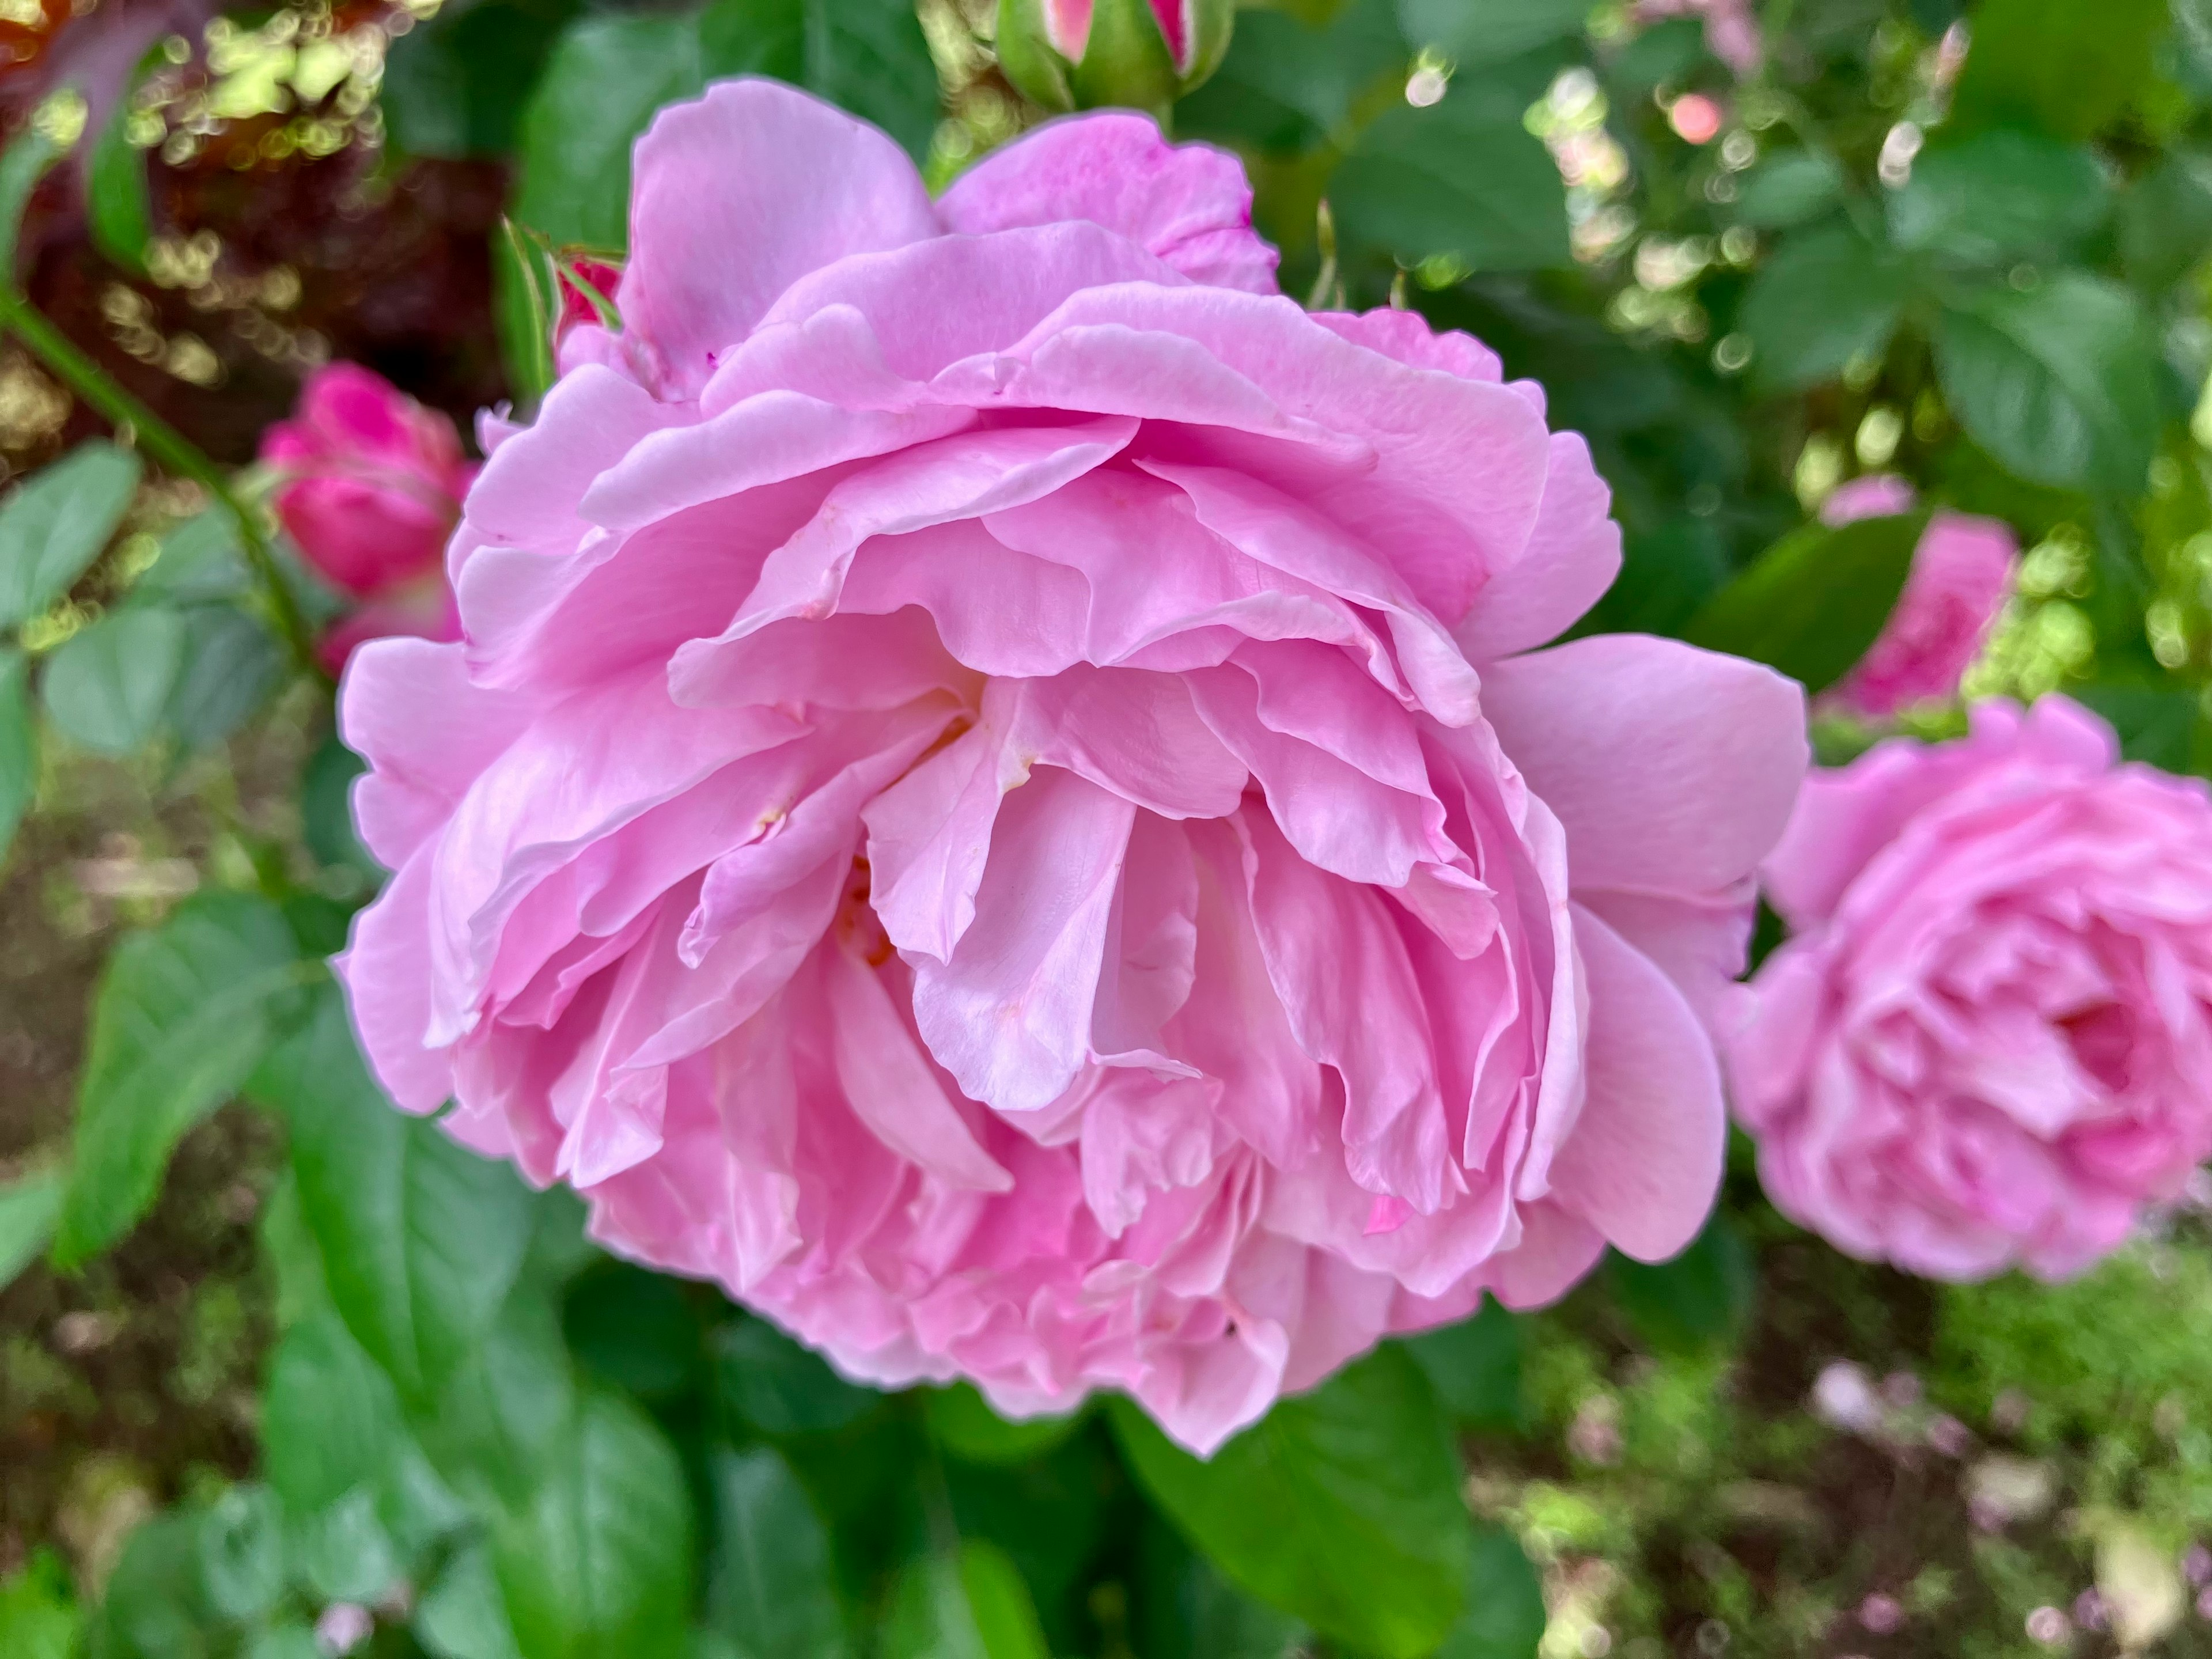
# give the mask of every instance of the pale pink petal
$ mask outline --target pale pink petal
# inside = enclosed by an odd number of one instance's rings
[[[750,78],[718,83],[697,100],[664,108],[635,146],[630,216],[632,248],[616,299],[625,325],[650,343],[678,395],[694,395],[711,374],[717,353],[740,342],[783,291],[809,272],[854,254],[896,247],[940,234],[937,216],[912,162],[887,136],[813,97],[776,82]]]
[[[1725,1115],[1713,1052],[1694,1013],[1667,977],[1587,910],[1577,910],[1576,930],[1589,994],[1585,1103],[1571,1133],[1551,1164],[1554,1196],[1628,1255],[1647,1261],[1666,1260],[1687,1245],[1703,1226],[1718,1188],[1725,1141]]]
[[[1753,872],[1787,821],[1808,756],[1802,694],[1795,684],[1761,666],[1667,641],[1636,636],[1597,636],[1495,665],[1485,675],[1485,712],[1529,783],[1565,825],[1574,886],[1693,896],[1726,890]]]
[[[1276,254],[1251,228],[1251,191],[1237,158],[1202,144],[1170,145],[1150,118],[1126,112],[1101,111],[1049,122],[988,156],[957,179],[939,204],[946,224],[955,232],[981,233],[1073,219],[1087,220],[1126,237],[1197,282],[1259,293],[1274,293]]]

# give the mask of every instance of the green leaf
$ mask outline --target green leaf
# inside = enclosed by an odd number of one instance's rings
[[[1502,1528],[1488,1523],[1477,1528],[1471,1555],[1467,1591],[1467,1610],[1436,1655],[1434,1659],[1535,1659],[1547,1626],[1547,1609],[1540,1581],[1516,1539]]]
[[[1952,125],[1961,131],[2012,123],[2037,126],[2063,138],[2087,139],[2112,124],[2152,81],[2154,51],[2168,22],[2167,0],[2112,0],[2092,6],[2077,0],[1984,0],[1972,10],[1972,44],[1954,96]]]
[[[959,1382],[949,1388],[931,1389],[924,1396],[924,1419],[933,1438],[951,1455],[985,1465],[1020,1463],[1047,1453],[1069,1438],[1085,1419],[1083,1412],[1015,1421],[1000,1417],[971,1383]]]
[[[1935,332],[1936,369],[1946,399],[1966,433],[2011,471],[2033,483],[2130,495],[2141,490],[2161,430],[2160,360],[2136,302],[2125,289],[2079,271],[2061,271],[2027,291],[1996,288],[1942,312]]]
[[[0,281],[14,283],[15,255],[22,220],[31,196],[41,178],[63,154],[33,125],[24,128],[0,153]]]
[[[294,1619],[258,1633],[244,1651],[243,1659],[326,1659],[325,1652],[311,1627]]]
[[[1435,48],[1462,66],[1509,59],[1558,40],[1579,33],[1592,8],[1590,0],[1397,0],[1398,20],[1407,41]]]
[[[256,1091],[287,1114],[303,1217],[319,1244],[331,1301],[355,1336],[410,1403],[426,1404],[471,1356],[516,1278],[529,1237],[531,1196],[507,1168],[467,1152],[430,1122],[398,1111],[370,1076],[360,1055],[342,996],[334,984],[318,986],[311,1016],[256,1077]]]
[[[1909,181],[1889,198],[1890,234],[1899,246],[1961,264],[1990,265],[2062,250],[2094,231],[2109,212],[2111,198],[2103,167],[2089,149],[2037,132],[2003,128],[1984,131],[1958,143],[1929,147],[1916,160]]]
[[[840,1376],[819,1355],[797,1343],[764,1319],[750,1318],[717,1331],[713,1340],[719,1395],[724,1405],[757,1432],[772,1437],[830,1432],[848,1426],[882,1407],[883,1396]]]
[[[578,0],[480,0],[475,4],[444,7],[392,45],[386,58],[380,97],[392,144],[409,156],[503,158],[514,149],[520,115],[562,30],[579,10]]]
[[[2208,721],[2202,696],[2197,689],[2172,684],[2108,682],[2069,686],[2067,691],[2113,726],[2125,758],[2148,763],[2179,775],[2212,776],[2212,721]]]
[[[503,364],[516,401],[516,414],[526,420],[533,414],[556,377],[551,342],[559,306],[557,277],[551,255],[511,219],[504,219],[491,242],[494,319]]]
[[[324,1313],[305,1319],[286,1334],[274,1353],[264,1404],[262,1429],[267,1478],[290,1512],[298,1516],[313,1516],[356,1492],[370,1492],[398,1455],[404,1433],[390,1381],[334,1314]]]
[[[37,730],[31,703],[28,658],[12,647],[0,647],[0,860],[3,860],[19,826],[36,799],[39,775]]]
[[[1398,100],[1363,131],[1330,181],[1329,195],[1340,242],[1348,251],[1383,256],[1410,268],[1433,256],[1459,272],[1529,270],[1562,264],[1569,260],[1565,200],[1559,168],[1540,141],[1525,130],[1518,101],[1462,76],[1439,102],[1422,109]]]
[[[74,1165],[53,1250],[57,1266],[71,1268],[125,1234],[151,1204],[170,1153],[184,1133],[236,1091],[271,1043],[281,999],[310,970],[296,959],[294,935],[277,907],[257,896],[219,892],[188,899],[159,928],[128,938],[110,957],[96,994],[87,1060],[80,1078]]]
[[[185,629],[181,661],[163,710],[162,720],[188,750],[204,750],[226,739],[262,707],[283,678],[285,659],[283,648],[262,622],[233,607],[205,605],[182,613]]]
[[[1840,527],[1808,523],[1771,547],[1702,606],[1683,631],[1690,643],[1763,662],[1800,681],[1809,694],[1824,690],[1847,674],[1878,638],[1903,587],[1927,516],[1926,513],[1865,519]]]
[[[137,456],[102,440],[92,440],[31,477],[0,509],[0,629],[11,629],[42,613],[64,594],[103,550],[133,499],[142,471]]]
[[[521,177],[514,216],[556,242],[613,249],[626,247],[631,145],[659,107],[698,94],[711,78],[763,72],[802,85],[887,130],[915,155],[926,153],[936,125],[940,101],[936,75],[914,7],[902,0],[721,0],[695,16],[586,16],[562,33],[521,119]]]
[[[526,1659],[658,1659],[684,1656],[690,1605],[692,1517],[682,1470],[672,1448],[647,1419],[612,1395],[594,1393],[585,1400],[574,1431],[559,1443],[547,1478],[526,1510],[495,1527],[493,1547],[495,1568],[519,1647]]]
[[[426,1449],[448,1478],[467,1489],[481,1486],[496,1501],[520,1506],[538,1486],[560,1441],[572,1425],[577,1397],[574,1378],[552,1301],[526,1284],[511,1295],[471,1359],[449,1383],[434,1417],[421,1429]]]
[[[49,720],[57,729],[83,748],[102,754],[125,755],[142,748],[155,732],[185,661],[187,628],[181,612],[152,608],[125,610],[107,616],[70,637],[50,657],[40,681],[41,699]]]
[[[1781,229],[1801,224],[1822,216],[1844,200],[1844,177],[1839,164],[1826,151],[1800,149],[1781,152],[1763,161],[1743,179],[1735,206],[1736,216],[1746,224],[1765,229]]]
[[[432,1659],[521,1659],[487,1549],[477,1546],[457,1553],[422,1599],[410,1627],[414,1637]]]
[[[1170,1442],[1148,1418],[1126,1399],[1111,1401],[1111,1419],[1133,1473],[1164,1512],[1233,1582],[1341,1643],[1382,1659],[1416,1659],[1434,1650],[1462,1614],[1472,1527],[1458,1491],[1459,1461],[1437,1402],[1420,1368],[1400,1346],[1381,1348],[1310,1394],[1278,1401],[1267,1416],[1201,1462]]]
[[[2202,150],[2179,150],[2170,154],[2129,190],[2121,203],[2118,222],[2118,242],[2123,264],[2130,281],[2151,294],[2165,293],[2196,268],[2212,249],[2212,155]]]
[[[1693,1353],[1732,1341],[1748,1323],[1756,1288],[1756,1270],[1748,1247],[1727,1216],[1717,1212],[1698,1236],[1678,1256],[1651,1265],[1613,1253],[1607,1256],[1607,1275],[1615,1297],[1644,1342],[1662,1352]]]
[[[880,1649],[883,1659],[1048,1659],[1049,1650],[1026,1586],[1005,1553],[988,1542],[963,1540],[957,1556],[933,1554],[914,1562],[902,1575],[894,1595]]]
[[[707,82],[697,21],[683,15],[592,15],[562,33],[522,118],[515,218],[560,244],[620,250],[627,246],[631,145],[659,106],[697,94]]]
[[[716,1543],[708,1571],[708,1619],[712,1628],[730,1638],[748,1659],[836,1659],[850,1650],[835,1590],[829,1536],[812,1504],[782,1456],[769,1447],[756,1447],[744,1452],[716,1452],[709,1466],[716,1521]]]
[[[198,1516],[173,1511],[147,1521],[132,1531],[105,1589],[91,1649],[103,1659],[213,1659],[216,1653],[216,1616],[206,1602],[201,1579]]]
[[[706,1357],[702,1324],[693,1295],[684,1283],[626,1262],[604,1261],[580,1275],[568,1291],[561,1318],[569,1348],[580,1365],[649,1404],[669,1401],[690,1392],[699,1382]]]
[[[1404,1345],[1427,1376],[1446,1412],[1462,1425],[1511,1431],[1521,1425],[1521,1327],[1515,1316],[1492,1298],[1474,1317],[1404,1340]]]
[[[63,1177],[55,1171],[28,1174],[0,1186],[0,1289],[4,1289],[44,1250],[53,1235],[60,1213],[64,1189]]]
[[[1139,1536],[1139,1650],[1148,1659],[1302,1659],[1311,1651],[1311,1632],[1297,1620],[1246,1595],[1229,1583],[1173,1528],[1155,1516],[1146,1516]]]
[[[287,1547],[298,1581],[321,1601],[374,1601],[386,1595],[401,1577],[405,1566],[379,1511],[378,1493],[372,1486],[353,1489],[325,1508],[307,1516],[290,1516]]]
[[[1880,355],[1900,319],[1906,295],[1905,273],[1850,227],[1838,223],[1802,233],[1785,241],[1753,282],[1740,313],[1739,323],[1755,344],[1753,371],[1763,385],[1779,391],[1800,388],[1836,377],[1855,356]]]
[[[303,839],[308,850],[321,866],[353,869],[373,882],[380,881],[385,872],[359,840],[351,815],[350,793],[354,781],[367,771],[366,763],[334,732],[326,735],[309,758],[300,785]]]
[[[943,1468],[955,1530],[963,1538],[990,1542],[1006,1552],[1042,1611],[1061,1620],[1085,1599],[1085,1586],[1095,1575],[1115,1522],[1122,1517],[1107,1509],[1109,1497],[1126,1483],[1116,1460],[1097,1435],[1081,1434],[1022,1463],[990,1465],[947,1459]]]
[[[225,1618],[240,1622],[254,1621],[274,1607],[286,1586],[283,1504],[271,1489],[258,1485],[237,1485],[226,1489],[206,1510],[198,1529],[201,1578],[210,1606]]]
[[[228,508],[215,506],[176,526],[162,538],[157,560],[140,574],[130,592],[132,604],[153,598],[183,606],[234,599],[252,586],[252,576],[245,557],[237,522]]]
[[[87,224],[94,244],[105,257],[125,271],[136,275],[143,274],[145,252],[154,235],[146,153],[130,143],[127,137],[128,99],[118,100],[111,118],[90,152],[86,167]]]
[[[1683,513],[1624,538],[1624,562],[1614,582],[1578,627],[1577,632],[1638,632],[1677,636],[1705,602],[1727,581],[1731,568],[1727,540],[1711,520]]]
[[[905,0],[718,0],[700,15],[701,37],[709,77],[764,73],[804,87],[886,131],[919,160],[927,155],[942,112],[938,76],[915,6]]]
[[[1304,150],[1339,131],[1367,95],[1389,96],[1389,87],[1401,87],[1410,49],[1399,27],[1395,0],[1351,0],[1322,27],[1310,27],[1282,10],[1246,10],[1239,16],[1229,52],[1213,78],[1176,106],[1177,135],[1212,138],[1267,151],[1286,153]]]
[[[28,1564],[0,1583],[0,1650],[14,1659],[70,1659],[76,1653],[82,1617],[70,1593],[66,1571],[60,1559],[49,1547],[34,1549]]]

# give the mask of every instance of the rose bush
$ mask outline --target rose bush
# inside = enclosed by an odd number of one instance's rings
[[[1604,591],[1620,552],[1589,453],[1480,343],[1400,312],[1310,315],[1278,294],[1237,164],[1118,113],[1054,124],[988,159],[936,201],[882,134],[786,87],[740,81],[662,114],[639,145],[619,332],[589,323],[562,337],[565,373],[529,428],[501,432],[448,553],[465,640],[378,642],[356,654],[341,692],[344,733],[372,766],[355,799],[364,840],[398,873],[358,921],[342,966],[363,1045],[392,1096],[477,1148],[583,1192],[608,1246],[720,1284],[875,1382],[969,1376],[1007,1413],[1065,1410],[1095,1386],[1127,1389],[1186,1444],[1206,1449],[1389,1333],[1557,1296],[1612,1243],[1663,1258],[1698,1231],[1719,1179],[1724,1115],[1704,1015],[1742,962],[1751,874],[1784,823],[1804,761],[1801,696],[1771,671],[1652,638],[1592,638],[1540,652]]]
[[[2111,730],[2071,700],[2051,695],[2026,712],[2002,702],[1977,706],[1971,737],[1936,746],[1888,741],[1844,769],[1815,773],[1765,874],[1767,894],[1796,934],[1764,964],[1729,1048],[1737,1111],[1759,1141],[1761,1179],[1778,1206],[1847,1251],[1944,1279],[1983,1277],[2016,1263],[2050,1278],[2076,1273],[2124,1239],[2146,1204],[2174,1198],[2212,1147],[2212,1109],[2203,1087],[2212,1057],[2212,801],[2203,784],[2118,761]]]
[[[263,434],[259,457],[280,478],[272,500],[278,517],[307,562],[355,604],[319,641],[325,665],[337,672],[357,645],[371,638],[404,635],[447,640],[459,636],[459,621],[440,559],[477,465],[465,459],[452,420],[415,402],[374,373],[355,364],[337,362],[309,375],[293,419],[271,424]]]

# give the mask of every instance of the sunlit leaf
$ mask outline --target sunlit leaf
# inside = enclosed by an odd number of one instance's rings
[[[11,628],[42,612],[65,592],[103,550],[133,499],[142,471],[136,455],[104,441],[94,439],[33,475],[0,508],[0,629]]]

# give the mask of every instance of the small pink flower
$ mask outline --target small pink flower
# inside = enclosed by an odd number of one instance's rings
[[[1970,737],[1939,745],[1886,741],[1847,768],[1815,774],[1765,873],[1769,899],[1795,932],[1753,980],[1729,1051],[1737,1115],[1758,1140],[1763,1182],[1782,1210],[1850,1253],[1942,1279],[1976,1279],[2018,1263],[2046,1278],[2075,1273],[2125,1239],[2145,1206],[2173,1199],[2212,1146],[2212,798],[2203,783],[2118,762],[2111,730],[2080,706],[2054,695],[2025,712],[2007,702],[1977,706]]]
[[[359,605],[322,642],[323,655],[334,672],[360,640],[398,633],[448,640],[459,635],[441,562],[444,543],[459,518],[459,502],[477,470],[465,459],[450,419],[419,404],[367,368],[342,362],[316,371],[308,380],[294,417],[266,429],[259,458],[282,476],[274,499],[276,514],[307,563]]]
[[[1237,161],[1118,112],[1043,125],[933,196],[889,137],[787,86],[743,80],[663,111],[637,149],[619,333],[582,321],[561,343],[565,371],[528,428],[484,428],[495,447],[451,547],[465,642],[379,641],[357,654],[342,697],[345,735],[372,767],[353,797],[365,842],[398,873],[358,921],[342,968],[365,1049],[394,1097],[473,1146],[586,1194],[596,1237],[628,1256],[708,1279],[877,1383],[969,1376],[1006,1413],[1064,1413],[1101,1388],[1129,1394],[1200,1451],[1391,1334],[1560,1295],[1611,1245],[1655,1260],[1696,1235],[1720,1179],[1726,1127],[1707,1020],[1744,955],[1752,873],[1785,822],[1804,762],[1802,698],[1771,671],[1650,637],[1558,638],[1613,580],[1620,539],[1587,450],[1478,343],[1401,311],[1311,314],[1279,293]]]
[[[1869,719],[1882,720],[1917,703],[1942,701],[1955,696],[1962,678],[1978,655],[2011,591],[2017,559],[2017,542],[2009,528],[1993,520],[1940,511],[1932,516],[1916,548],[1910,573],[1889,621],[1865,657],[1823,700]],[[1916,498],[1911,484],[1893,475],[1875,474],[1852,480],[1833,491],[1823,505],[1820,517],[1832,526],[1911,511]]]

